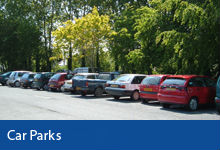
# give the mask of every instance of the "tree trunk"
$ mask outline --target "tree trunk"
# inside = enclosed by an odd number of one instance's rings
[[[72,70],[72,43],[70,42],[69,54],[68,63],[68,70]]]

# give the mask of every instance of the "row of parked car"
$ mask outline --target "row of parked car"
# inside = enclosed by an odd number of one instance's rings
[[[216,103],[217,109],[220,113],[220,77],[217,82],[206,76],[194,75],[156,75],[134,74],[121,74],[118,72],[88,73],[56,73],[46,72],[36,73],[25,71],[14,71],[12,72],[8,72],[0,75],[0,83],[3,85],[8,85],[13,87],[17,87],[32,88],[39,90],[62,91],[69,91],[73,93],[77,93],[85,96],[88,94],[94,94],[95,97],[100,97],[104,94],[108,94],[112,96],[116,99],[127,96],[134,100],[142,100],[144,104],[150,101],[159,101],[164,108],[168,108],[171,104],[180,104],[185,106],[189,109],[194,111],[198,109],[199,105],[212,104]]]

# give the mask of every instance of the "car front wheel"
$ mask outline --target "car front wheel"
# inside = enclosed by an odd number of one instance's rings
[[[20,82],[16,81],[14,85],[16,86],[14,87],[20,87]]]

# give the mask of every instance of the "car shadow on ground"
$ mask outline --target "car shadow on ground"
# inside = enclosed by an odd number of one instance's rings
[[[79,94],[75,93],[70,95],[73,95],[70,97],[75,98],[79,98],[83,100],[94,100],[106,98],[110,98],[112,96],[106,95],[104,95],[100,97],[96,97],[93,95],[89,95],[83,96]]]
[[[215,108],[216,107],[210,106],[203,106],[199,107],[199,109],[195,111],[188,110],[188,109],[180,105],[171,105],[170,108],[164,108],[161,106],[160,110],[161,108],[161,110],[173,112],[178,113],[182,113],[190,115],[203,114],[218,114]]]
[[[125,98],[116,99],[112,98],[111,99],[107,99],[107,101],[115,102],[126,103],[139,103],[142,101],[138,100],[133,100],[129,98],[125,97]],[[111,97],[111,96],[110,95],[110,97]]]

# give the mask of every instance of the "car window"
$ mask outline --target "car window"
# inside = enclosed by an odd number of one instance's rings
[[[191,80],[190,78],[189,85],[191,87],[204,87],[205,85],[203,78],[192,78]]]
[[[79,79],[84,79],[86,77],[82,75],[76,75],[71,79],[81,80]]]
[[[214,81],[212,79],[208,78],[204,78],[205,84],[207,87],[215,87],[216,85]]]
[[[95,75],[89,75],[88,74],[87,79],[95,79]]]
[[[66,81],[67,80],[69,80],[74,76],[72,74],[69,74],[65,76]]]
[[[37,74],[33,77],[39,79],[41,76],[41,74]]]
[[[132,84],[140,84],[145,77],[146,76],[137,76],[135,77],[134,77],[133,81],[132,79]]]
[[[131,81],[129,80],[133,77],[130,75],[120,75],[119,77],[113,80],[114,81],[122,82],[126,82]]]
[[[142,84],[147,85],[159,85],[160,83],[161,77],[155,77],[157,76],[153,77],[146,77],[142,82]]]
[[[15,72],[12,72],[10,76],[9,77],[11,78],[15,76]]]
[[[28,78],[29,74],[27,73],[23,75],[22,78]]]
[[[109,74],[99,74],[98,79],[107,80],[111,80],[111,75]]]
[[[33,79],[35,75],[36,74],[30,74],[29,77],[31,79]]]
[[[12,72],[8,72],[3,74],[1,75],[3,76],[7,76]]]
[[[27,74],[23,72],[19,72],[18,75],[18,77],[21,77],[25,74]]]
[[[187,81],[183,78],[168,78],[161,84],[164,85],[178,85],[183,86],[185,83]]]
[[[50,78],[54,80],[59,80],[59,79],[61,75],[62,74],[56,74]]]

